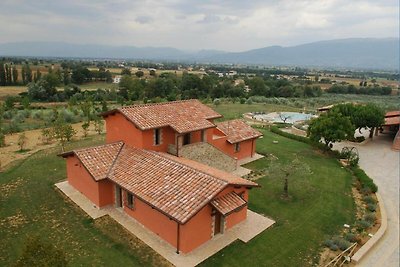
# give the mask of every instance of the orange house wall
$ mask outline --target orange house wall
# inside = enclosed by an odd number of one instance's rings
[[[120,113],[116,113],[113,115],[109,115],[105,117],[106,125],[106,143],[110,143],[118,141],[123,141],[127,144],[139,148],[143,148],[143,142],[142,131],[134,126],[134,124],[127,119]]]
[[[239,223],[247,218],[247,205],[241,209],[232,213],[225,217],[226,229],[229,229],[238,223]],[[237,194],[241,194],[243,191],[243,197],[246,202],[248,202],[248,189],[244,187],[236,188],[233,187],[235,186],[230,186],[228,187],[218,194],[218,196],[220,196],[224,195],[233,191],[237,193]]]
[[[177,242],[177,222],[169,219],[168,217],[139,199],[135,197],[134,204],[134,209],[127,208],[127,201],[126,192],[127,191],[123,190],[123,194],[124,210],[127,214],[135,219],[147,228],[159,236],[167,242],[176,248]]]
[[[107,180],[96,182],[79,160],[76,156],[69,156],[67,159],[67,179],[70,185],[71,185],[80,192],[84,195],[90,200],[98,207],[102,207],[114,203],[113,190],[113,186],[111,182]]]
[[[168,145],[171,144],[175,144],[175,131],[170,127],[165,127],[161,128],[161,144],[159,145],[154,145],[154,129],[146,130],[142,132],[143,140],[143,147],[141,148],[157,151],[163,152],[167,152],[168,150]]]
[[[212,229],[212,214],[211,216],[212,209],[210,205],[206,205],[193,217],[185,224],[181,225],[180,232],[180,249],[183,253],[187,253],[191,251],[206,242],[211,239]]]
[[[209,143],[210,143],[221,150],[228,155],[235,158],[240,159],[241,159],[253,156],[255,152],[255,139],[252,139],[240,142],[240,148],[239,152],[235,152],[235,145],[228,142],[227,143],[226,137],[219,137],[221,138],[213,139],[209,139]]]

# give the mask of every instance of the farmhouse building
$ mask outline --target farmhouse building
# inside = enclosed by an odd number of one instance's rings
[[[106,121],[106,144],[67,152],[60,155],[67,159],[67,182],[85,196],[100,209],[109,206],[113,206],[130,216],[174,247],[177,252],[187,253],[198,247],[218,234],[222,234],[240,222],[245,221],[247,214],[248,190],[259,185],[253,182],[209,166],[184,156],[183,154],[196,158],[196,148],[202,156],[206,152],[213,151],[220,155],[237,160],[254,156],[255,141],[261,134],[240,120],[214,124],[213,120],[222,116],[196,100],[187,100],[159,104],[135,105],[114,110],[102,114]],[[218,157],[212,161],[220,161]]]

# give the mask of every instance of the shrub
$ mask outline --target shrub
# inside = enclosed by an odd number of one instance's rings
[[[338,249],[338,247],[332,239],[329,239],[324,241],[324,246],[328,247],[329,248],[334,251],[337,251]]]
[[[19,124],[13,120],[9,123],[8,127],[5,127],[5,132],[11,133],[15,133],[21,131],[21,128]]]
[[[36,111],[32,112],[32,118],[38,120],[42,119],[43,117],[43,112],[39,110],[40,111]]]
[[[365,221],[369,222],[373,225],[375,222],[376,221],[376,217],[375,213],[370,212],[370,213],[365,214],[364,219]]]
[[[358,241],[356,240],[358,240],[356,235],[352,233],[346,233],[344,238],[348,241],[353,243],[356,242]]]
[[[336,244],[332,244],[330,247],[331,250],[333,251],[337,251],[339,248]]]
[[[12,119],[14,115],[14,111],[10,110],[6,111],[3,113],[3,118],[7,120],[8,120]]]
[[[367,205],[367,209],[372,212],[376,211],[376,204],[371,204],[371,203]]]
[[[357,223],[357,224],[360,229],[364,229],[363,230],[368,228],[371,227],[372,224],[369,222],[365,220],[359,220]]]
[[[342,238],[341,239],[337,241],[336,245],[343,251],[347,249],[347,248],[351,246],[351,243],[348,241]]]
[[[18,142],[17,143],[19,147],[19,150],[22,151],[24,150],[27,140],[27,138],[25,134],[26,133],[21,133],[18,138]]]
[[[70,123],[74,122],[74,117],[75,119],[74,113],[65,109],[64,109],[60,111],[60,115],[64,117],[65,122]]]
[[[363,199],[364,202],[368,204],[376,204],[376,200],[371,196],[364,196]]]
[[[17,114],[24,117],[25,118],[29,118],[31,114],[32,113],[28,110],[19,110]]]
[[[12,121],[14,121],[16,123],[22,123],[24,122],[26,117],[25,118],[24,114],[20,113],[18,113],[13,117]]]
[[[214,99],[213,103],[216,107],[217,106],[221,104],[221,100],[217,98],[215,99]]]
[[[342,250],[344,250],[348,248],[351,244],[350,242],[343,238],[339,236],[336,236],[332,238],[333,243],[339,248]]]
[[[51,129],[42,129],[41,134],[42,134],[41,138],[43,143],[46,144],[48,144],[53,140],[54,136],[54,135]]]
[[[324,241],[324,246],[329,247],[331,247],[333,244],[334,246],[334,244],[333,240],[329,239],[328,239]]]
[[[245,104],[246,100],[245,98],[241,98],[240,100],[240,104]]]
[[[373,193],[377,192],[378,188],[376,184],[373,181],[363,170],[358,167],[353,167],[352,169],[354,174],[360,182],[363,188],[366,187],[370,189]]]
[[[372,193],[372,190],[368,187],[364,187],[361,189],[361,193],[365,195],[368,195]]]
[[[250,105],[254,103],[253,102],[251,98],[249,98],[246,102],[246,104]]]

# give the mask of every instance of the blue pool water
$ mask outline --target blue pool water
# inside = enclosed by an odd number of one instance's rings
[[[292,124],[297,122],[300,121],[310,120],[312,118],[317,117],[314,115],[305,113],[291,112],[283,112],[277,113],[279,112],[272,112],[274,113],[264,114],[257,114],[253,115],[253,118],[257,120],[263,121],[274,122],[283,122],[283,118],[287,118],[286,123],[292,123]]]

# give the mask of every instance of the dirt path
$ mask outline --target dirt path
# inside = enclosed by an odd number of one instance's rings
[[[27,157],[39,150],[56,146],[59,143],[55,141],[49,144],[43,144],[42,139],[41,129],[25,131],[25,133],[27,140],[25,147],[29,151],[21,153],[19,152],[18,139],[21,133],[12,134],[6,135],[5,140],[6,146],[0,148],[0,170],[2,170],[9,164],[16,160],[22,159]],[[77,133],[74,137],[74,139],[78,139],[83,137],[83,131],[82,126],[81,128],[82,123],[77,123],[72,125]],[[89,135],[97,134],[94,130],[94,126],[91,124],[89,131]]]

